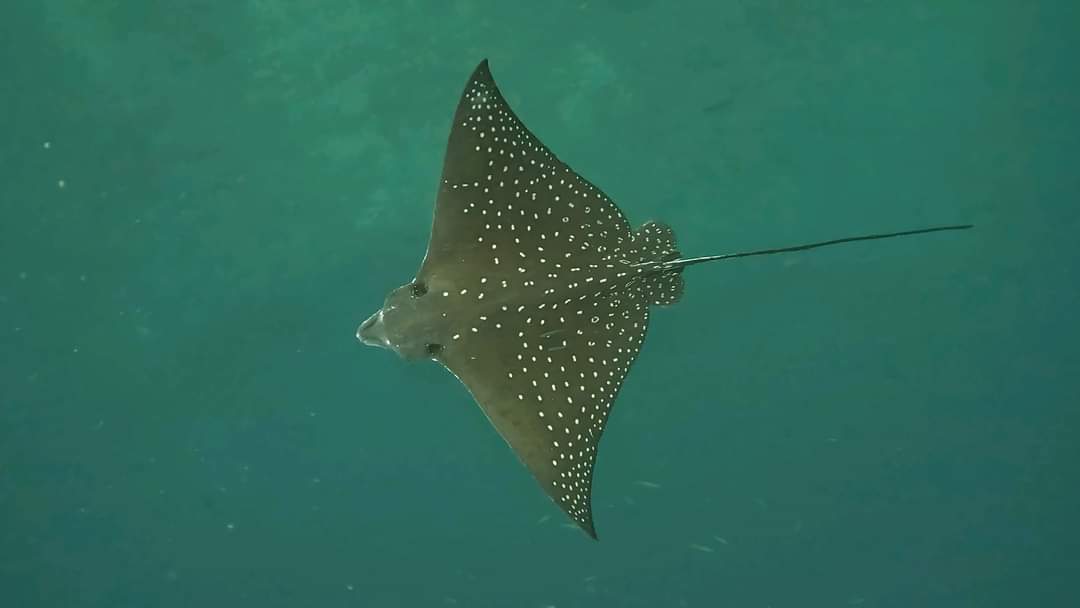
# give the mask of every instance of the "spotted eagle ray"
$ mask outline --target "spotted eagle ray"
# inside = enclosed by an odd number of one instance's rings
[[[522,123],[501,94],[484,59],[471,75],[453,117],[426,255],[414,279],[390,292],[381,308],[360,325],[356,337],[365,344],[391,349],[407,360],[431,359],[440,363],[465,385],[485,415],[550,497],[589,537],[596,539],[591,504],[592,476],[599,442],[622,383],[640,351],[647,330],[650,307],[675,304],[684,293],[683,269],[704,262],[811,249],[835,244],[968,228],[972,225],[956,225],[852,237],[788,247],[686,258],[679,253],[671,227],[652,221],[635,230],[610,198],[560,160]]]

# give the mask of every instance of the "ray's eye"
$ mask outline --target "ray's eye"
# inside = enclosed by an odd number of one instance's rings
[[[414,281],[411,286],[411,292],[413,297],[418,298],[424,296],[428,291],[427,287],[425,283],[421,281]]]
[[[436,356],[442,351],[443,347],[441,344],[434,343],[430,343],[426,345],[426,349],[429,356]]]

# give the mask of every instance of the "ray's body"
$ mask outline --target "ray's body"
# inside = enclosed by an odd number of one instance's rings
[[[682,259],[672,229],[654,221],[633,230],[617,206],[602,192],[554,156],[518,119],[499,91],[484,60],[472,74],[453,119],[427,252],[415,279],[389,293],[383,307],[361,325],[356,335],[364,343],[392,349],[408,360],[435,359],[462,381],[494,426],[548,494],[590,537],[596,538],[591,509],[592,476],[600,437],[623,381],[640,350],[648,326],[650,306],[675,304],[683,294],[683,269],[702,262],[809,249],[837,243],[966,228],[954,226],[846,238],[801,246]]]

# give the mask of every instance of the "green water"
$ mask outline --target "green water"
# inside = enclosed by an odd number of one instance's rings
[[[581,0],[546,4],[513,2],[10,0],[0,12],[0,605],[7,607],[751,607],[1078,606],[1080,357],[1077,353],[1080,114],[1080,4],[1064,1],[740,1]],[[568,527],[452,376],[434,364],[409,364],[355,342],[354,329],[391,288],[411,278],[423,253],[450,117],[469,72],[484,56],[515,111],[558,155],[615,199],[635,224],[658,218],[676,227],[684,253],[700,255],[939,224],[974,222],[977,229],[689,268],[685,300],[653,315],[650,335],[612,414],[597,466],[594,504],[599,544]]]

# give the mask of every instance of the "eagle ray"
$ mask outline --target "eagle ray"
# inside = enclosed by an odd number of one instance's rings
[[[809,249],[841,243],[971,227],[962,225],[845,238],[799,246],[683,259],[670,226],[650,221],[634,231],[613,200],[554,155],[518,118],[497,88],[485,59],[473,72],[456,109],[448,141],[427,251],[415,279],[390,292],[383,306],[360,326],[356,335],[363,343],[393,350],[407,360],[430,359],[439,362],[464,384],[486,416],[550,497],[589,537],[596,538],[591,507],[592,482],[598,446],[613,404],[646,336],[650,307],[677,303],[684,291],[683,269],[702,262]]]

